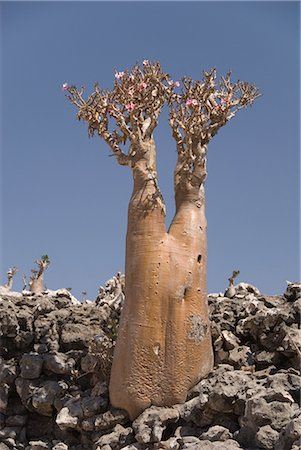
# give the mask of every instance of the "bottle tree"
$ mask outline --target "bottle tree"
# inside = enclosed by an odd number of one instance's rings
[[[204,184],[206,177],[206,158],[208,145],[213,136],[241,109],[251,104],[259,94],[255,86],[239,81],[232,84],[229,73],[217,83],[215,69],[203,73],[202,79],[197,81],[185,76],[181,82],[171,80],[168,74],[164,73],[158,62],[154,63],[144,60],[142,66],[135,65],[133,69],[115,73],[114,89],[104,90],[96,84],[92,94],[85,100],[83,88],[79,89],[74,86],[62,85],[69,99],[78,109],[77,118],[87,122],[90,137],[97,134],[106,141],[119,164],[130,168],[133,178],[133,190],[128,209],[128,222],[126,242],[125,287],[125,304],[122,311],[110,379],[110,399],[113,406],[127,410],[132,420],[150,405],[170,405],[185,401],[189,389],[213,369],[213,358],[207,300],[206,279],[207,251]],[[156,148],[154,133],[164,103],[170,108],[169,121],[178,156],[174,174],[174,184],[176,211],[168,231],[165,225],[165,205],[158,183],[156,167]]]

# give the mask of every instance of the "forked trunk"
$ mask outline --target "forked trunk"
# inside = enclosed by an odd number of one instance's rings
[[[35,294],[39,294],[43,292],[45,290],[43,281],[43,277],[39,277],[39,278],[32,280],[32,282],[30,284],[30,292],[34,293]]]
[[[166,406],[184,402],[189,389],[210,372],[213,366],[213,358],[207,301],[206,278],[206,262],[207,256],[205,206],[203,186],[176,194],[177,210],[169,231],[166,232],[161,200],[156,183],[149,175],[150,171],[155,172],[155,161],[141,160],[133,169],[134,181],[134,188],[129,207],[126,252],[126,270],[125,303],[121,316],[110,381],[110,399],[113,406],[127,410],[132,420],[150,405]]]

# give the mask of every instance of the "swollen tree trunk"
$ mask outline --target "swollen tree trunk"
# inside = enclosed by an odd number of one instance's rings
[[[185,401],[189,389],[210,372],[213,366],[213,359],[207,301],[206,282],[206,225],[204,191],[202,183],[195,187],[184,188],[176,185],[176,213],[168,233],[165,228],[163,207],[155,176],[155,144],[150,140],[147,154],[149,159],[143,159],[133,166],[134,188],[129,207],[126,252],[126,270],[125,303],[122,313],[114,356],[110,384],[110,397],[112,405],[126,410],[132,419],[138,416],[143,410],[151,405],[171,405]]]
[[[107,142],[120,165],[132,167],[134,187],[129,207],[126,252],[126,299],[122,313],[113,361],[110,384],[110,399],[113,406],[127,410],[132,419],[150,405],[171,405],[185,400],[188,390],[213,368],[213,360],[208,313],[206,285],[206,228],[204,186],[207,146],[213,136],[241,109],[252,103],[259,95],[255,85],[239,81],[232,84],[230,71],[217,85],[215,68],[203,73],[202,79],[194,81],[189,77],[183,77],[181,92],[174,90],[182,84],[170,79],[169,75],[162,71],[160,64],[144,60],[142,69],[137,65],[130,71],[116,72],[114,88],[110,91],[101,90],[97,84],[87,100],[83,98],[84,87],[79,90],[74,86],[63,85],[63,91],[67,90],[69,99],[78,109],[77,118],[88,122],[89,135],[97,134]],[[176,214],[167,233],[164,222],[164,205],[156,178],[155,145],[152,136],[164,103],[169,105],[169,123],[176,143],[178,158],[175,175]],[[122,145],[129,143],[129,151],[124,153]],[[114,123],[118,128],[111,131]]]

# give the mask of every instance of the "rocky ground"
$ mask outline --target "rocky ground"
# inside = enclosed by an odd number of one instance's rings
[[[0,449],[51,450],[139,450],[164,449],[217,450],[258,449],[293,450],[300,449],[299,441],[301,430],[299,402],[300,396],[300,336],[301,284],[290,284],[284,295],[274,296],[261,295],[255,287],[242,283],[236,286],[234,298],[228,298],[220,294],[209,295],[209,300],[216,365],[212,373],[192,389],[185,404],[168,407],[150,407],[131,423],[124,412],[110,407],[107,384],[123,295],[112,282],[106,285],[96,302],[78,303],[67,290],[47,291],[41,296],[33,296],[29,293],[7,293],[0,296]]]

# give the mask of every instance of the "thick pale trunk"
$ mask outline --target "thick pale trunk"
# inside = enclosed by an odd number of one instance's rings
[[[206,281],[206,229],[205,208],[203,190],[198,189],[197,200],[190,194],[178,193],[177,198],[177,209],[175,217],[167,233],[165,228],[164,216],[155,183],[142,176],[141,166],[139,170],[134,169],[134,189],[129,208],[126,254],[126,299],[122,313],[114,356],[110,382],[110,398],[113,406],[127,410],[132,419],[138,416],[143,410],[151,405],[171,405],[185,401],[188,390],[212,369],[213,359],[207,302]]]
[[[30,291],[34,293],[34,294],[38,294],[42,293],[45,289],[43,279],[43,274],[42,274],[35,279],[31,281],[30,286]]]

